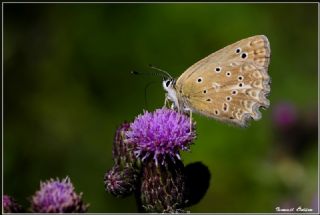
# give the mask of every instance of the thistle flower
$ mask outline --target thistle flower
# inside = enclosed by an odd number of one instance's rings
[[[182,211],[187,201],[186,197],[186,193],[184,167],[181,161],[176,159],[174,162],[170,159],[167,160],[163,163],[166,165],[156,165],[154,160],[150,159],[144,167],[143,171],[141,189],[141,201],[142,205],[147,212],[176,213],[174,212]]]
[[[135,190],[138,177],[138,174],[136,170],[132,167],[126,167],[122,169],[119,165],[115,165],[110,171],[105,174],[104,178],[105,190],[110,193],[117,197],[125,197],[132,193],[134,189]]]
[[[7,195],[3,195],[2,199],[3,203],[3,211],[6,213],[16,213],[23,212],[22,208],[15,200],[15,199]]]
[[[137,202],[139,212],[184,213],[184,208],[198,202],[204,195],[208,187],[209,175],[204,173],[205,179],[199,182],[205,182],[204,186],[199,186],[201,192],[196,195],[197,188],[193,189],[187,188],[187,186],[192,186],[195,181],[187,178],[192,172],[201,173],[206,172],[202,170],[196,171],[200,165],[196,165],[192,168],[188,168],[188,175],[186,175],[184,166],[180,158],[180,150],[189,150],[192,141],[196,138],[195,127],[195,123],[190,122],[190,117],[170,109],[162,108],[151,113],[146,111],[140,115],[130,124],[124,123],[118,128],[114,138],[113,153],[113,157],[115,164],[112,169],[105,174],[104,181],[106,191],[118,197],[124,197],[134,192]],[[190,198],[195,194],[195,198]],[[189,197],[192,201],[188,201]]]
[[[180,159],[179,150],[189,150],[190,145],[196,136],[194,129],[195,125],[193,122],[190,126],[190,118],[173,110],[164,108],[162,109],[158,109],[152,113],[145,111],[143,115],[139,115],[130,126],[130,130],[126,131],[127,141],[130,143],[136,145],[135,149],[135,153],[137,157],[141,158],[142,161],[151,156],[154,160],[157,166],[160,160],[162,165],[166,157],[173,159],[176,158]]]
[[[59,179],[55,180],[52,179],[40,184],[40,190],[36,192],[32,198],[31,203],[32,211],[40,213],[68,213],[66,212],[77,213],[86,212],[88,205],[85,205],[82,200],[82,193],[76,195],[73,185],[68,177],[60,181]]]

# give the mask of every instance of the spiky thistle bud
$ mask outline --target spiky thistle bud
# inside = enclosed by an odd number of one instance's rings
[[[35,193],[31,199],[31,203],[32,211],[38,213],[83,213],[87,211],[88,205],[83,203],[82,197],[82,193],[78,194],[76,193],[73,185],[68,177],[60,181],[59,179],[54,180],[52,179],[45,182],[40,182],[40,190]]]
[[[25,212],[22,209],[21,205],[18,204],[15,200],[15,199],[7,195],[3,195],[2,199],[3,205],[3,212],[8,213],[18,213]]]
[[[125,197],[129,195],[135,190],[138,177],[138,173],[136,169],[130,166],[122,168],[118,165],[117,164],[113,166],[111,170],[106,173],[104,177],[105,190],[113,195],[117,197]]]
[[[125,122],[124,123],[120,125],[117,129],[114,139],[113,149],[112,151],[114,162],[115,164],[120,166],[123,168],[127,166],[131,166],[137,169],[138,169],[139,163],[134,153],[135,145],[136,144],[132,144],[128,143],[126,136],[126,131],[127,133],[130,129],[130,124]]]

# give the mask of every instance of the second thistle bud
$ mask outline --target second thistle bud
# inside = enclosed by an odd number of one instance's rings
[[[118,165],[115,165],[110,171],[105,174],[104,178],[105,190],[110,193],[117,197],[123,197],[127,196],[132,193],[136,186],[137,179],[138,175],[137,171],[132,167],[126,167],[122,168]]]
[[[137,161],[138,163],[136,156],[134,155],[134,151],[135,145],[133,144],[129,144],[126,140],[126,132],[128,132],[130,128],[130,124],[128,123],[122,123],[118,128],[115,135],[112,153],[113,153],[113,157],[115,164],[121,166],[121,167],[130,166],[137,168]]]

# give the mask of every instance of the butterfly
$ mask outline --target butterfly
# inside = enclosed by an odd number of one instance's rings
[[[268,74],[268,68],[271,54],[270,45],[267,37],[263,35],[256,35],[239,41],[225,47],[213,53],[192,65],[176,80],[169,75],[163,82],[163,87],[166,92],[165,106],[169,100],[175,108],[182,112],[189,112],[192,118],[192,111],[223,122],[239,125],[243,127],[247,125],[250,119],[258,120],[261,118],[260,107],[265,108],[269,107],[270,103],[267,97],[270,91],[270,77]]]

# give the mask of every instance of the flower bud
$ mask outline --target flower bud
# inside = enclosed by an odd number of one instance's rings
[[[134,189],[135,190],[138,177],[138,174],[136,170],[132,167],[126,167],[122,169],[119,165],[115,165],[112,169],[105,174],[104,178],[105,190],[113,195],[117,197],[125,197],[132,193]]]

